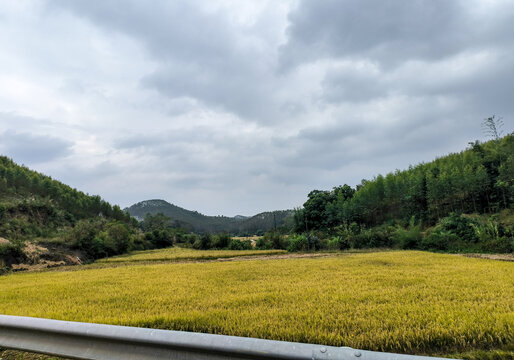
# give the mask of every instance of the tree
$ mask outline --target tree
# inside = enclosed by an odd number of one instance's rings
[[[156,230],[164,230],[171,227],[171,218],[161,213],[158,213],[154,215],[147,213],[144,219],[140,225],[141,229],[146,232],[150,232]]]
[[[493,114],[491,117],[484,119],[483,124],[483,130],[485,134],[489,136],[494,140],[499,141],[504,132],[500,129],[504,126],[503,121],[501,117],[497,117]]]

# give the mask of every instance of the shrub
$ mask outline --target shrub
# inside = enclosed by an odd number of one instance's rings
[[[244,241],[237,239],[232,239],[228,247],[229,250],[250,250],[253,248],[250,241]]]
[[[413,216],[409,223],[408,229],[405,229],[399,226],[397,226],[391,236],[392,242],[402,249],[415,249],[419,247],[421,243],[422,237],[421,228],[421,224],[416,224],[415,218]]]
[[[290,252],[307,251],[309,248],[309,243],[307,237],[308,236],[295,234],[291,237],[287,250]]]
[[[422,239],[421,244],[420,243],[422,249],[432,251],[437,251],[441,250],[444,251],[448,250],[449,243],[458,242],[458,236],[448,231],[443,230],[439,227],[431,231],[426,237]]]
[[[119,222],[115,222],[107,224],[107,236],[112,245],[111,247],[115,254],[121,254],[127,252],[130,246],[131,240],[131,235],[128,228],[126,224]]]
[[[308,246],[307,250],[319,250],[323,248],[323,243],[319,235],[318,234],[310,233],[306,235],[307,239],[307,242]]]
[[[141,250],[152,249],[153,247],[153,243],[148,240],[145,235],[146,234],[137,234],[132,236],[132,239],[130,243],[130,247],[129,250],[132,251],[137,251]]]
[[[342,236],[338,237],[335,238],[338,238],[338,249],[341,250],[345,250],[350,249],[350,236]]]
[[[273,249],[273,243],[270,241],[266,240],[262,237],[260,237],[256,242],[256,248],[259,249],[264,250],[268,250]]]
[[[193,248],[197,249],[202,250],[210,249],[212,246],[212,238],[210,234],[203,234],[201,237],[196,240],[193,244]]]
[[[196,241],[200,239],[199,235],[191,233],[189,234],[184,234],[183,237],[185,244],[193,245],[195,242]]]
[[[212,247],[218,249],[224,249],[228,247],[232,239],[231,238],[230,234],[226,233],[222,233],[224,234],[219,234],[213,237],[212,242]]]
[[[103,243],[103,237],[99,235],[102,232],[106,222],[102,220],[81,220],[76,223],[74,227],[68,235],[68,238],[73,247],[81,251],[87,259],[92,260],[107,256],[107,252]]]
[[[474,220],[467,217],[462,216],[455,213],[451,213],[448,217],[444,218],[439,222],[441,227],[445,230],[450,232],[456,235],[462,240],[469,243],[479,241],[473,226],[478,224]]]
[[[480,244],[480,251],[491,253],[510,253],[514,251],[514,240],[510,239],[506,237],[500,237]]]
[[[23,252],[24,242],[18,241],[14,243],[10,242],[5,244],[0,244],[0,262],[4,264],[2,267],[6,265],[15,261],[20,261],[25,259],[25,253]]]
[[[270,230],[264,234],[263,239],[264,241],[272,244],[272,248],[275,249],[286,249],[288,245],[287,242],[279,232],[274,230]]]
[[[334,236],[333,238],[328,240],[327,245],[327,249],[332,250],[339,250],[341,249],[340,245],[342,241],[342,238],[339,236]]]

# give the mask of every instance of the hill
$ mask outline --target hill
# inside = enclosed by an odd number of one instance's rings
[[[302,208],[295,213],[295,231],[299,233],[314,231],[339,235],[341,247],[381,247],[398,246],[404,248],[419,248],[428,250],[459,251],[508,252],[514,250],[514,217],[513,213],[514,199],[514,133],[483,143],[473,141],[468,149],[438,158],[431,162],[418,164],[402,171],[398,170],[386,175],[377,175],[373,180],[364,180],[354,189],[347,185],[335,187],[332,191],[312,190]]]
[[[175,227],[182,227],[191,231],[203,233],[213,233],[228,232],[235,235],[248,235],[259,234],[276,227],[291,227],[293,211],[289,210],[266,212],[261,213],[251,217],[246,217],[239,215],[234,217],[218,216],[207,216],[195,211],[188,210],[167,202],[168,201],[155,199],[142,201],[129,207],[124,210],[134,217],[139,220],[143,220],[146,214],[154,215],[160,213],[172,219]]]
[[[97,196],[91,196],[42,174],[19,165],[7,157],[0,156],[0,238],[0,274],[3,269],[19,263],[52,266],[77,261],[77,257],[89,259],[126,251],[137,222],[116,205],[112,205]],[[107,234],[102,238],[101,233]]]

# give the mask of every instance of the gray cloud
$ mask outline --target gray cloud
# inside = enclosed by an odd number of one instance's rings
[[[24,133],[8,130],[0,134],[0,152],[12,158],[18,163],[31,164],[53,161],[66,156],[70,154],[72,143],[68,141],[50,136],[36,135],[28,133]]]
[[[321,84],[323,88],[323,100],[330,103],[353,102],[360,102],[378,98],[388,96],[391,88],[387,86],[377,72],[370,71],[370,69],[346,69],[328,69]]]
[[[288,42],[281,48],[283,67],[321,58],[368,58],[387,65],[396,65],[411,59],[420,59],[435,60],[454,55],[462,51],[479,47],[490,47],[513,44],[513,31],[514,11],[512,7],[505,3],[488,8],[478,1],[416,0],[407,2],[399,0],[388,1],[368,0],[339,0],[317,1],[303,0],[289,16],[290,24],[287,30]],[[480,6],[482,11],[476,11]]]
[[[327,189],[343,183],[354,185],[367,178],[463,149],[469,140],[484,139],[480,126],[482,119],[495,113],[504,117],[506,133],[512,131],[514,80],[514,4],[507,2],[420,0],[407,1],[336,0],[316,1],[170,1],[110,0],[93,2],[29,0],[0,3],[0,41],[3,45],[0,64],[0,152],[89,193],[97,193],[112,202],[125,206],[149,198],[160,198],[209,214],[250,214],[265,210],[299,206],[312,188]]]
[[[120,33],[134,38],[141,42],[157,62],[155,69],[141,78],[141,85],[154,90],[171,99],[184,98],[194,98],[210,106],[234,113],[255,121],[269,121],[276,118],[281,108],[274,104],[272,71],[273,61],[265,50],[272,50],[264,41],[263,36],[249,28],[238,29],[223,11],[204,11],[202,2],[179,1],[175,2],[161,1],[152,2],[152,6],[140,1],[107,0],[101,2],[87,3],[63,1],[52,2],[51,6],[58,6],[91,21],[107,31]]]

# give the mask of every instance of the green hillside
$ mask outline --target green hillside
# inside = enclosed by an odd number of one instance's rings
[[[122,211],[119,206],[110,204],[97,196],[91,196],[44,175],[17,164],[7,157],[0,156],[0,272],[14,264],[23,263],[29,264],[43,263],[49,266],[59,265],[80,257],[84,260],[125,252],[128,248],[137,223],[130,215]]]
[[[355,247],[399,246],[405,248],[420,248],[429,250],[511,252],[514,247],[514,218],[512,210],[514,203],[514,135],[510,135],[483,143],[476,141],[466,150],[445,156],[428,163],[422,163],[405,170],[377,176],[371,180],[364,180],[354,189],[347,185],[336,187],[330,191],[312,190],[304,204],[295,214],[295,232],[300,233],[318,231],[323,237],[327,234],[337,235],[340,248]]]
[[[292,211],[288,210],[268,212],[264,212],[251,217],[246,217],[238,216],[234,217],[218,216],[207,216],[195,211],[187,210],[162,200],[155,199],[143,201],[124,209],[138,220],[143,220],[147,213],[153,215],[161,213],[170,218],[173,222],[175,227],[182,227],[191,231],[203,233],[213,233],[228,232],[237,235],[251,235],[264,232],[277,227],[291,227],[292,223]]]

